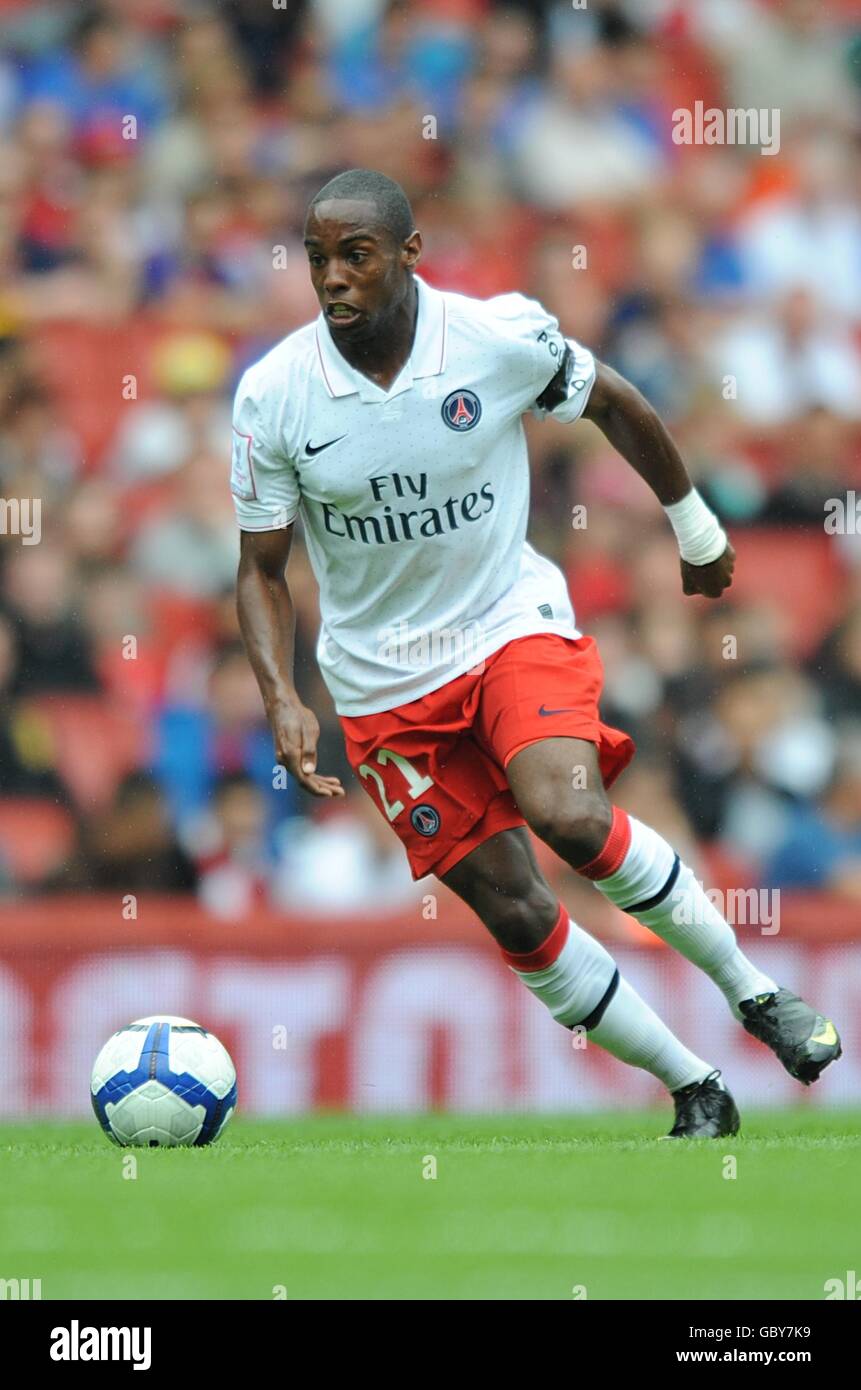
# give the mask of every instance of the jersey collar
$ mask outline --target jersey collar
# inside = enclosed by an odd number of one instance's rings
[[[330,396],[337,397],[357,393],[363,401],[377,401],[390,398],[409,388],[415,379],[442,374],[445,366],[447,331],[446,297],[415,274],[418,297],[418,313],[415,337],[411,354],[390,390],[386,392],[360,372],[351,367],[334,344],[324,314],[318,314],[315,328],[317,352],[322,377]]]

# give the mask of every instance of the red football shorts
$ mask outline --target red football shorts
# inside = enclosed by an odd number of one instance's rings
[[[596,743],[604,785],[609,787],[633,757],[635,746],[630,736],[602,722],[597,713],[604,671],[594,638],[571,639],[547,632],[513,639],[469,671],[424,696],[387,711],[361,716],[340,716],[350,765],[404,844],[414,880],[433,872],[439,877],[484,840],[503,830],[525,824],[508,785],[505,769],[513,756],[529,744],[551,737],[573,737]]]

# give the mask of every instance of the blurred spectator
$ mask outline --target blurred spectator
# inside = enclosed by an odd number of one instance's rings
[[[511,153],[519,190],[530,201],[547,210],[565,210],[571,206],[599,202],[603,204],[626,203],[645,194],[654,181],[662,176],[666,155],[651,131],[625,114],[613,84],[612,59],[606,47],[598,44],[584,48],[572,39],[554,50],[551,61],[551,80],[512,124]]]
[[[720,832],[721,842],[736,852],[758,861],[768,855],[781,835],[789,800],[818,796],[830,774],[835,755],[834,734],[822,717],[820,698],[814,686],[790,668],[766,668],[760,671],[737,675],[722,687],[708,712],[698,711],[683,719],[678,740],[684,763],[678,789],[694,822],[705,835]]]
[[[74,588],[75,576],[68,554],[56,544],[44,539],[40,545],[12,550],[6,565],[3,601],[7,614],[16,627],[19,651],[19,664],[14,686],[16,694],[33,694],[48,691],[97,689],[98,684],[87,639],[76,612]]]
[[[857,151],[851,139],[816,127],[798,137],[792,146],[795,187],[782,190],[756,204],[741,217],[737,231],[739,253],[746,278],[755,294],[770,299],[802,286],[834,314],[856,318],[861,314],[861,268],[857,253],[861,222],[857,193]]]
[[[785,831],[764,869],[764,882],[770,886],[785,889],[830,890],[861,902],[861,734],[855,734],[851,740],[844,740],[839,749],[831,780],[821,797],[813,805],[801,804],[790,813]]]
[[[50,392],[33,381],[23,380],[17,389],[4,398],[0,420],[0,475],[5,495],[27,495],[45,497],[46,489],[51,496],[57,496],[75,480],[82,468],[80,445],[73,432],[57,420],[56,405]]]
[[[852,476],[854,468],[849,430],[845,421],[823,408],[815,408],[796,422],[786,445],[784,471],[782,479],[759,514],[759,521],[784,526],[801,526],[824,527],[827,500],[846,492],[846,479]]]
[[[8,620],[0,616],[0,796],[41,794],[52,799],[66,799],[66,795],[51,766],[51,750],[45,743],[36,724],[12,695],[16,680],[18,659],[15,632]]]
[[[76,22],[66,45],[45,52],[25,69],[20,98],[26,104],[36,101],[53,103],[65,111],[71,119],[80,150],[85,151],[98,139],[120,139],[120,124],[126,115],[133,111],[146,129],[163,117],[166,109],[165,95],[160,89],[159,76],[142,51],[139,35],[134,34],[126,19],[115,11],[87,4],[78,9]]]
[[[299,912],[342,913],[380,913],[417,902],[426,889],[413,880],[402,846],[364,790],[353,787],[342,803],[297,826],[289,822],[282,832],[279,862],[274,887],[275,900],[279,906]]]
[[[88,888],[119,893],[192,891],[197,881],[194,864],[179,843],[171,827],[167,804],[157,784],[145,774],[132,774],[121,783],[110,806],[85,824],[77,853],[52,886],[64,889]]]
[[[822,683],[826,708],[833,719],[852,717],[861,720],[861,604],[848,613],[836,630],[827,637],[811,665],[813,673]]]
[[[178,469],[171,507],[143,525],[134,543],[131,558],[134,569],[144,581],[190,597],[213,598],[234,582],[239,553],[238,536],[230,497],[223,485],[222,460],[216,453],[199,452]]]
[[[710,348],[716,384],[720,385],[728,374],[736,383],[735,407],[747,422],[769,427],[796,420],[819,406],[853,421],[861,416],[861,355],[848,322],[837,321],[832,313],[826,313],[809,292],[799,287],[789,292],[770,315],[736,319],[725,333],[716,336]]]
[[[197,452],[204,450],[217,455],[230,428],[230,409],[225,394],[231,354],[222,342],[212,335],[177,335],[161,342],[154,353],[152,365],[153,386],[158,394],[149,400],[129,403],[106,461],[106,469],[122,484],[147,481],[174,472]]]
[[[730,105],[779,108],[787,121],[825,117],[845,122],[853,95],[845,41],[833,6],[818,0],[782,0],[778,6],[761,0],[707,0],[691,9],[691,21],[726,64],[727,98]]]
[[[220,777],[212,793],[211,816],[198,834],[197,865],[199,874],[198,895],[201,902],[216,916],[230,918],[245,916],[266,899],[271,863],[266,831],[267,811],[265,798],[259,786],[243,772]]]
[[[158,717],[155,773],[165,791],[175,823],[188,829],[201,818],[221,777],[228,773],[245,773],[263,793],[269,825],[294,811],[299,795],[295,782],[289,777],[276,775],[272,744],[254,676],[240,645],[224,649],[215,660],[203,704],[168,704]]]

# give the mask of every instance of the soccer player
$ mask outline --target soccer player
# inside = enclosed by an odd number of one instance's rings
[[[588,418],[654,490],[679,541],[683,592],[716,598],[730,585],[735,555],[717,519],[701,500],[661,419],[632,386],[560,330],[556,318],[516,292],[482,301],[432,288],[415,273],[423,245],[403,189],[379,172],[352,169],[328,181],[309,206],[304,232],[311,279],[322,309],[317,320],[287,336],[244,373],[236,393],[231,484],[242,535],[237,591],[240,625],[271,726],[277,760],[315,797],[342,796],[339,780],[317,771],[318,720],[300,701],[293,683],[293,612],[285,574],[295,519],[301,512],[309,558],[319,583],[322,621],[316,656],[340,718],[351,766],[404,845],[415,879],[432,873],[468,903],[493,935],[508,965],[563,1026],[586,1028],[589,1038],[621,1060],[647,1070],[665,1083],[676,1104],[671,1137],[718,1137],[738,1131],[738,1111],[716,1068],[685,1047],[621,976],[606,948],[571,920],[535,863],[527,826],[572,867],[711,977],[744,1028],[771,1048],[792,1076],[809,1085],[842,1050],[834,1025],[745,957],[730,927],[670,845],[655,831],[612,804],[606,793],[634,754],[632,739],[599,719],[602,668],[594,640],[578,632],[562,572],[526,542],[530,475],[521,417]]]

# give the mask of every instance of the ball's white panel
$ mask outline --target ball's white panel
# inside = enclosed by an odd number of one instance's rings
[[[92,1070],[91,1085],[93,1093],[97,1092],[111,1076],[121,1071],[131,1072],[139,1065],[141,1054],[148,1035],[145,1031],[123,1031],[112,1036],[103,1047],[97,1057]]]
[[[107,1105],[106,1112],[109,1123],[122,1144],[171,1146],[192,1144],[199,1133],[205,1118],[204,1106],[192,1106],[158,1081],[149,1081],[114,1105]]]
[[[220,1099],[228,1093],[235,1081],[235,1071],[229,1055],[221,1043],[212,1034],[184,1033],[171,1029],[169,1041],[169,1063],[172,1071],[179,1073],[189,1073],[197,1078]]]

